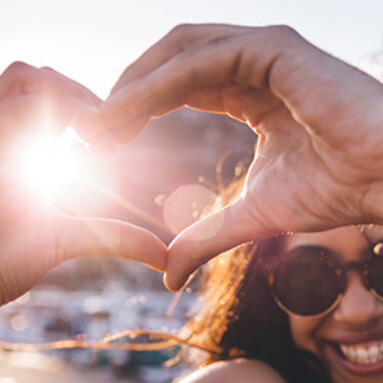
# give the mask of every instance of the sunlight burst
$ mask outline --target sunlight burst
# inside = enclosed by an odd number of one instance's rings
[[[45,195],[49,195],[64,188],[68,188],[78,180],[81,175],[82,166],[80,157],[77,152],[73,149],[74,133],[68,130],[58,138],[45,138],[29,143],[24,153],[24,169],[26,178],[29,184],[40,189]]]

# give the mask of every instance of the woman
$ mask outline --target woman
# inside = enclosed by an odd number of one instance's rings
[[[179,289],[195,269],[219,253],[241,243],[271,237],[284,232],[313,232],[352,224],[383,223],[383,107],[383,85],[365,74],[314,47],[289,27],[254,28],[225,25],[179,26],[154,46],[124,72],[107,101],[99,105],[101,115],[109,128],[82,131],[91,140],[124,143],[139,133],[148,120],[184,105],[203,110],[224,113],[247,123],[260,136],[255,157],[250,167],[242,193],[235,203],[186,230],[172,244],[167,258],[166,250],[159,240],[143,230],[109,221],[80,221],[61,216],[54,211],[42,214],[29,204],[27,210],[11,206],[2,217],[7,236],[0,237],[1,259],[0,283],[3,303],[14,298],[37,282],[47,270],[65,259],[99,252],[134,257],[166,272],[166,284],[172,290]],[[337,324],[348,297],[362,295],[372,303],[370,293],[361,284],[360,276],[353,267],[345,273],[347,281],[343,298],[317,310],[298,313],[312,318],[296,319],[297,308],[281,298],[278,291],[278,301],[290,314],[284,317],[272,304],[271,295],[260,307],[264,310],[274,307],[275,314],[263,319],[266,327],[272,324],[265,343],[246,335],[237,339],[243,341],[255,339],[254,349],[236,341],[235,329],[249,329],[240,323],[249,317],[242,315],[236,316],[222,304],[223,309],[217,312],[229,326],[220,326],[213,340],[216,345],[222,344],[231,357],[245,354],[257,360],[225,363],[223,368],[207,367],[206,373],[218,371],[218,375],[189,378],[229,381],[235,375],[236,381],[255,380],[281,382],[284,378],[292,380],[314,381],[314,376],[326,372],[332,381],[364,381],[376,379],[381,368],[379,363],[364,361],[376,359],[376,350],[369,346],[380,338],[379,316],[342,327]],[[243,263],[234,262],[236,274],[230,286],[223,280],[226,290],[214,289],[230,307],[242,307],[229,302],[238,296],[247,309],[258,306],[244,303],[259,293],[246,288],[253,276],[259,284],[264,277],[274,287],[279,275],[268,262],[274,258],[282,261],[293,245],[289,236],[269,243],[282,251],[270,252],[264,263],[250,262],[242,284]],[[339,260],[348,262],[373,253],[376,237],[358,235],[360,241],[350,250],[320,239],[335,261],[320,263],[331,273]],[[27,82],[25,87],[16,87],[16,93],[23,101],[37,99],[41,93],[50,94],[56,108],[72,99],[73,83],[60,80],[64,93],[53,86],[44,89],[40,84],[53,84],[51,75],[48,82]],[[346,362],[336,348],[329,351],[337,361],[328,356],[327,340],[342,347],[342,352],[351,359],[354,350],[367,349],[367,357],[357,359],[368,366],[354,366],[363,363]],[[3,78],[5,96],[9,91],[12,75]],[[23,243],[17,240],[20,232],[29,234]],[[82,108],[70,109],[69,117],[77,114]],[[285,362],[285,357],[297,364],[296,368]],[[372,267],[364,278],[371,282]],[[338,267],[333,282],[342,274]],[[71,105],[84,105],[81,98]],[[4,108],[4,116],[15,116]],[[206,331],[209,323],[204,321],[201,325]],[[24,92],[35,97],[23,99]],[[8,176],[5,183],[15,187]],[[288,298],[295,298],[288,287]],[[371,286],[376,289],[376,276]],[[79,125],[90,126],[82,120]],[[278,342],[270,341],[274,335]]]
[[[324,232],[288,235],[246,246],[222,256],[209,266],[205,276],[204,307],[201,312],[189,325],[189,340],[213,351],[203,359],[208,365],[183,380],[182,383],[233,382],[359,382],[383,382],[383,226],[366,227],[348,226]]]

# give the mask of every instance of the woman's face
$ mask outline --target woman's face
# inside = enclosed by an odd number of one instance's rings
[[[383,305],[363,284],[360,273],[354,270],[346,272],[346,290],[337,307],[331,312],[319,318],[311,319],[289,315],[291,331],[295,342],[299,347],[310,351],[317,355],[324,363],[333,381],[337,383],[344,382],[350,383],[355,382],[383,382]],[[366,253],[371,247],[371,243],[383,241],[383,226],[376,226],[366,229],[363,236],[359,228],[349,226],[320,233],[298,234],[286,237],[286,252],[301,246],[319,246],[327,248],[332,251],[341,262],[360,260],[366,257]]]

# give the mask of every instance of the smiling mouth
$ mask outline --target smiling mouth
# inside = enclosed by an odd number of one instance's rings
[[[365,366],[375,364],[383,361],[383,341],[366,344],[352,344],[354,345],[338,344],[337,347],[338,351],[344,359],[352,363]]]

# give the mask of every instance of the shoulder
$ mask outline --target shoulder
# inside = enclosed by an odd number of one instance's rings
[[[236,359],[234,360],[216,362],[197,370],[179,381],[177,383],[207,383],[219,381],[221,383],[235,383],[239,382],[244,383],[285,383],[285,380],[271,367],[265,363],[257,360],[245,359]]]

